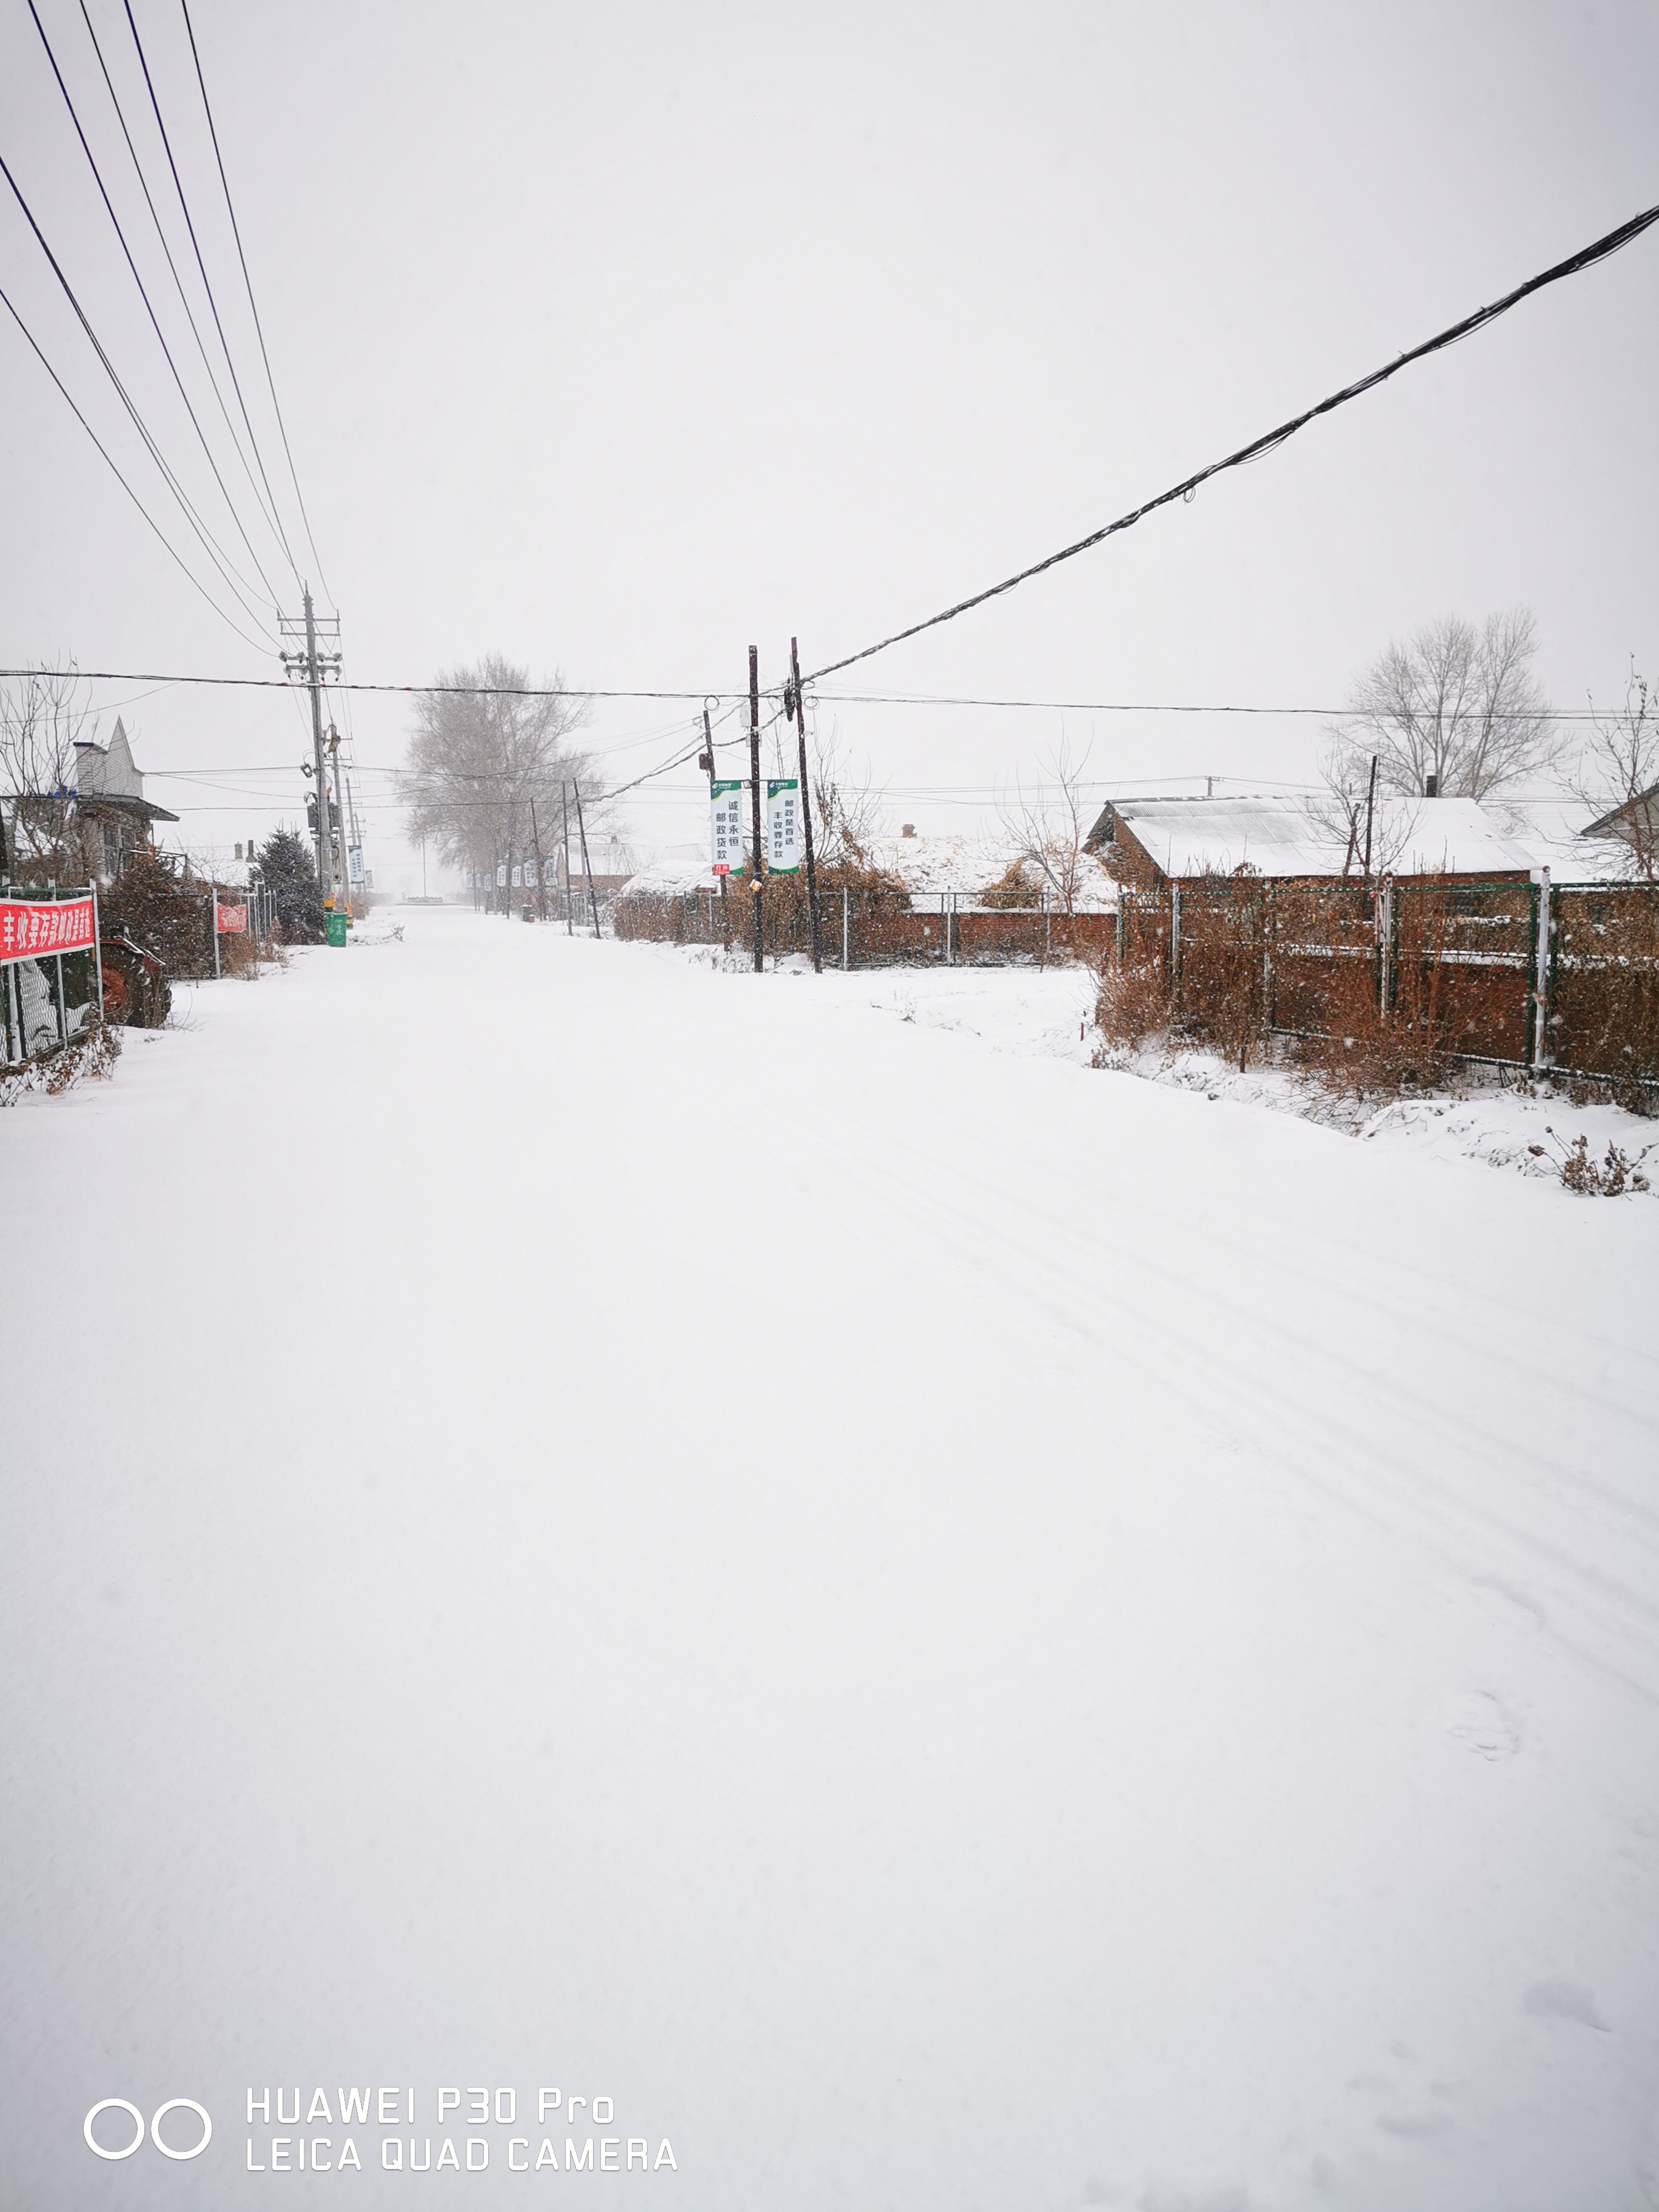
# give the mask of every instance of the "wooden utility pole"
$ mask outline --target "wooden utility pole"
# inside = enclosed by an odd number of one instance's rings
[[[533,796],[529,799],[538,876],[539,919],[544,922],[547,919],[545,891],[545,865],[540,841],[535,800]]]
[[[574,936],[570,873],[568,783],[562,783],[562,804],[563,817],[563,854],[565,915],[568,936]]]
[[[817,901],[813,834],[805,720],[797,639],[791,637],[791,657],[793,696],[798,728],[800,787],[814,973],[822,973],[819,915]]]
[[[1379,757],[1373,756],[1370,762],[1366,811],[1365,832],[1363,872],[1364,884],[1369,886],[1371,868],[1374,805]]]
[[[702,711],[706,748],[704,757],[710,785],[710,803],[712,810],[715,777],[715,763],[708,709],[706,706]],[[729,954],[731,948],[731,936],[726,874],[722,874],[718,880],[720,897],[723,948]]]
[[[575,799],[580,841],[583,858],[585,878],[587,886],[593,932],[596,940],[600,935],[600,927],[580,795],[580,785],[578,781],[573,787]]]
[[[750,726],[751,811],[753,848],[751,895],[753,921],[753,962],[755,973],[763,973],[763,835],[760,786],[760,745],[757,647],[752,645],[749,651]]]

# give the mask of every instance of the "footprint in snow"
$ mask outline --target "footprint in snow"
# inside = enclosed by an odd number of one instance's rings
[[[1601,2018],[1593,1993],[1583,1986],[1557,1979],[1531,1984],[1522,1995],[1522,2009],[1531,2015],[1571,2021],[1601,2033],[1612,2033],[1608,2024]]]
[[[1496,1698],[1486,1692],[1465,1692],[1449,1700],[1447,1727],[1449,1734],[1469,1749],[1492,1760],[1515,1755],[1520,1748],[1521,1726]]]

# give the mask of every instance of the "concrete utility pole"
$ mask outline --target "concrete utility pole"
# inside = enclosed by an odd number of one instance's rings
[[[318,862],[319,887],[325,903],[334,897],[331,836],[328,819],[327,785],[324,761],[320,674],[318,666],[314,615],[312,598],[307,586],[303,594],[307,641],[307,679],[311,696],[315,772],[318,799]]]
[[[289,676],[299,676],[310,690],[313,739],[313,773],[317,793],[317,857],[319,891],[325,903],[335,897],[335,890],[323,730],[322,688],[325,665],[337,672],[342,657],[337,652],[325,657],[318,650],[318,627],[308,586],[302,586],[304,652],[279,655]],[[298,637],[302,626],[288,617],[280,623],[283,635]],[[337,639],[338,623],[336,617],[332,624]]]
[[[337,730],[330,724],[327,749],[333,784],[333,798],[329,823],[329,853],[335,881],[335,902],[337,908],[343,906],[349,915],[351,912],[347,802],[340,760],[340,739]]]
[[[760,787],[760,743],[757,647],[751,645],[749,655],[750,725],[751,811],[753,847],[751,894],[753,924],[753,972],[763,973],[763,839]]]

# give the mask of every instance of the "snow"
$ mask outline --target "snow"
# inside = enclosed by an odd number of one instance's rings
[[[1548,867],[1558,885],[1629,879],[1637,873],[1636,857],[1629,844],[1616,836],[1586,837],[1580,833],[1601,811],[1569,798],[1495,800],[1489,808],[1505,836],[1528,850],[1533,866]]]
[[[872,839],[864,849],[869,866],[897,878],[915,899],[954,894],[964,905],[1000,884],[1012,867],[1023,863],[1030,884],[1031,904],[1036,904],[1042,878],[1039,866],[1029,858],[1027,845],[1017,838],[985,832],[975,835],[916,835]],[[1118,887],[1095,855],[1082,853],[1076,856],[1073,906],[1080,911],[1115,910]]]
[[[1126,801],[1115,805],[1115,814],[1159,868],[1169,877],[1188,878],[1248,866],[1261,876],[1279,879],[1340,873],[1346,854],[1346,837],[1317,821],[1304,798],[1262,796]],[[1504,835],[1499,825],[1479,803],[1469,799],[1379,799],[1373,824],[1373,858],[1397,875],[1511,873],[1535,865],[1525,845]]]
[[[580,2185],[701,2208],[1337,2207],[1519,2212],[1647,2205],[1659,2188],[1659,1630],[1651,1316],[1659,1211],[1236,1101],[1089,1067],[1086,978],[1067,969],[749,975],[667,947],[593,942],[454,909],[405,909],[257,982],[203,986],[177,1030],[131,1037],[112,1081],[24,1101],[0,1121],[8,1227],[7,1505],[0,1615],[9,1761],[0,1985],[4,2198],[33,2208],[252,2206],[275,2186],[244,2171],[247,2085],[413,2084],[427,2135],[437,2085],[514,2085],[534,2156],[536,2087],[615,2097],[617,2134],[672,2140],[677,2170]],[[94,2162],[80,2124],[106,2096],[201,2099],[216,2132],[199,2161]],[[429,2186],[384,2175],[370,2128],[362,2178],[291,2176],[289,2202],[401,2205]],[[467,2191],[481,2204],[565,2189],[541,2176]]]

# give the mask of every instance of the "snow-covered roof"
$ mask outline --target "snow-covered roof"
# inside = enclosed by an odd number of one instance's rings
[[[1586,835],[1595,811],[1580,800],[1559,798],[1488,801],[1487,809],[1511,840],[1528,851],[1534,866],[1548,866],[1553,880],[1560,883],[1616,881],[1637,873],[1635,853],[1626,841],[1614,836]]]
[[[962,899],[975,899],[1002,879],[1023,858],[1023,847],[1012,839],[963,834],[885,837],[871,841],[865,849],[866,861],[873,867],[898,878],[913,896],[931,897],[954,892]],[[1082,908],[1115,907],[1117,884],[1093,854],[1080,855],[1082,881],[1075,904]],[[1035,904],[1039,875],[1034,866],[1028,868]]]
[[[91,740],[76,740],[75,768],[76,789],[83,798],[103,797],[143,799],[143,780],[135,763],[122,721],[118,718],[107,748]]]
[[[1244,866],[1266,878],[1287,878],[1340,874],[1347,854],[1347,837],[1320,821],[1308,797],[1299,795],[1243,798],[1186,798],[1124,801],[1114,808],[1117,818],[1165,875],[1178,878],[1232,872]],[[1389,799],[1377,800],[1372,833],[1373,865],[1401,875],[1511,873],[1536,865],[1524,847],[1508,837],[1479,803],[1468,799]]]
[[[635,858],[635,865],[618,896],[667,896],[718,887],[706,846],[699,842],[682,842],[659,845],[641,850],[636,847],[629,848]],[[594,864],[597,873],[600,865],[596,854]]]

